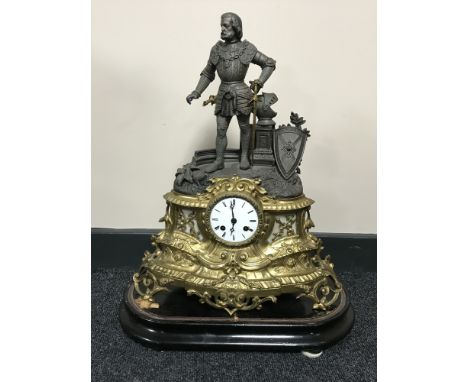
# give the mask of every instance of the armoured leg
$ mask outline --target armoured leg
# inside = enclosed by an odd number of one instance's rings
[[[249,149],[251,132],[250,127],[249,119],[249,115],[246,116],[242,115],[237,116],[238,121],[241,132],[241,150],[240,169],[246,169],[250,168],[250,164],[248,158]]]
[[[226,134],[231,118],[232,117],[227,117],[217,116],[217,126],[216,149],[216,157],[215,161],[205,168],[205,172],[209,173],[224,168],[224,153],[227,146],[227,138]]]

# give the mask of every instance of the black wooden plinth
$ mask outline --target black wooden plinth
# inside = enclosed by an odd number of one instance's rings
[[[135,294],[133,285],[129,285],[120,308],[120,323],[128,336],[146,345],[162,349],[223,350],[248,350],[298,351],[305,350],[317,351],[327,348],[343,338],[351,330],[354,320],[354,314],[347,295],[344,291],[338,306],[330,312],[318,313],[312,310],[312,301],[305,298],[296,299],[293,295],[280,295],[277,303],[264,302],[262,310],[240,311],[237,318],[229,317],[225,311],[216,309],[205,304],[200,304],[196,296],[187,296],[185,290],[180,288],[157,294],[157,300],[161,306],[157,309],[143,310],[135,302]]]

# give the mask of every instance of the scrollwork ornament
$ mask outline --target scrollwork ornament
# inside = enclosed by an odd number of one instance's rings
[[[334,303],[338,300],[342,291],[342,286],[338,281],[335,276],[330,274],[323,277],[316,282],[312,285],[308,286],[302,286],[305,292],[297,296],[297,298],[306,297],[312,299],[313,303],[313,309],[325,311],[333,308]]]
[[[248,194],[253,198],[260,198],[266,196],[267,192],[264,188],[260,186],[261,181],[256,179],[242,178],[235,176],[230,178],[214,178],[210,180],[214,183],[207,187],[207,197],[211,198],[221,193],[228,192],[244,192]]]
[[[159,304],[153,300],[154,295],[159,292],[164,291],[168,291],[168,288],[163,286],[162,284],[167,284],[171,281],[169,279],[163,280],[158,280],[156,276],[148,268],[142,267],[139,272],[134,274],[133,279],[135,291],[138,293],[139,297],[135,301],[140,308],[144,309],[155,308],[159,308]]]
[[[269,301],[276,303],[277,299],[275,296],[268,296],[264,297],[256,296],[249,296],[248,294],[234,290],[220,290],[212,294],[207,291],[201,292],[193,289],[187,291],[187,295],[197,295],[200,299],[200,303],[206,303],[211,306],[219,309],[223,309],[231,316],[237,317],[236,314],[237,311],[246,311],[255,309],[260,310],[264,302]]]

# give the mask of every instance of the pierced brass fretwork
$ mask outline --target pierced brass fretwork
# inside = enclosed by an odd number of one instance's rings
[[[290,215],[286,217],[286,222],[283,222],[281,218],[274,219],[276,220],[274,221],[278,224],[279,228],[278,232],[276,232],[273,236],[273,241],[274,241],[280,238],[288,236],[293,236],[295,233],[294,229],[294,225],[296,221],[296,219],[294,215]]]

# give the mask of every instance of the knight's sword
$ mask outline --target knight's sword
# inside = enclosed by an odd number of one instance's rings
[[[254,94],[252,99],[253,105],[253,119],[252,123],[251,140],[251,163],[253,166],[253,156],[255,145],[255,140],[256,122],[256,118],[257,100],[258,86],[257,82],[254,82]]]
[[[216,103],[216,96],[214,95],[210,95],[208,99],[204,101],[203,102],[203,106],[206,106],[210,104],[213,105]]]

